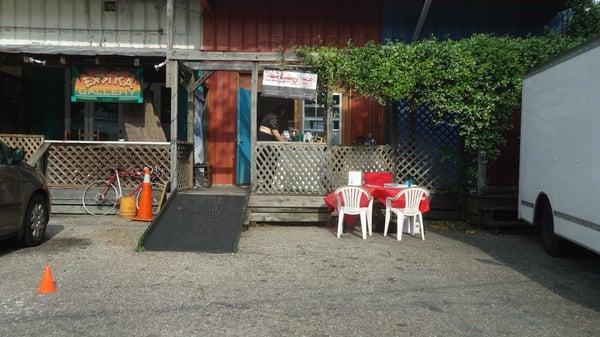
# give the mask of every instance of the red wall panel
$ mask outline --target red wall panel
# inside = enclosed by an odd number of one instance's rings
[[[238,74],[230,72],[217,72],[208,80],[206,84],[208,88],[208,109],[207,113],[208,135],[208,161],[211,167],[212,178],[214,184],[234,184],[236,181],[236,151],[237,125],[237,100]]]
[[[513,114],[512,118],[513,128],[505,132],[504,136],[507,141],[506,145],[502,148],[501,153],[498,159],[488,165],[487,172],[488,184],[494,186],[518,186],[519,178],[519,165],[520,143],[520,110],[516,110]]]
[[[222,51],[277,51],[282,47],[290,49],[297,45],[325,44],[345,46],[349,39],[359,45],[369,41],[379,41],[380,10],[381,6],[380,0],[365,1],[361,0],[315,0],[293,1],[267,0],[222,0],[210,2],[212,9],[203,16],[203,50]],[[238,79],[237,74],[227,73],[218,73],[209,78],[208,117],[209,130],[208,141],[209,161],[213,171],[213,182],[217,184],[234,184],[236,179],[235,158],[236,154],[237,102]],[[352,107],[352,137],[363,135],[365,125],[369,125],[369,129],[381,141],[383,137],[383,127],[377,129],[383,108],[379,106],[366,104],[364,99]]]
[[[351,102],[350,138],[350,145],[355,137],[362,137],[367,138],[370,132],[376,140],[378,145],[384,143],[385,137],[385,107],[381,105],[372,99],[360,97],[354,97]]]
[[[305,45],[325,43],[331,45],[344,46],[350,39],[356,44],[363,44],[368,41],[380,41],[379,32],[381,1],[345,0],[316,0],[294,1],[264,0],[225,0],[212,2],[211,12],[204,16],[203,28],[204,32],[203,49],[225,51],[276,51],[282,46],[289,50],[296,45]]]

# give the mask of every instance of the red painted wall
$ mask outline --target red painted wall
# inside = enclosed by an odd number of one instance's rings
[[[520,119],[521,113],[519,109],[513,113],[512,120],[513,128],[505,132],[504,136],[507,141],[506,145],[504,146],[498,159],[488,165],[487,172],[488,185],[497,186],[518,186],[519,180],[519,165],[520,143]]]
[[[210,10],[203,15],[203,50],[212,51],[278,51],[282,47],[289,50],[296,45],[325,44],[343,46],[350,40],[355,44],[363,44],[369,41],[379,41],[380,11],[381,5],[380,0],[365,1],[361,0],[315,0],[293,1],[267,0],[220,0],[210,2]],[[216,73],[207,83],[210,90],[208,104],[208,125],[210,132],[208,136],[209,159],[213,172],[213,182],[217,184],[234,184],[236,180],[235,156],[237,117],[237,75],[226,73]],[[352,115],[353,126],[356,114],[356,123],[364,122],[366,112],[359,103],[355,109],[353,104]],[[357,123],[356,130],[364,131]]]
[[[223,0],[211,2],[211,12],[203,17],[203,50],[238,51],[275,51],[282,47],[289,49],[296,45],[326,44],[344,46],[350,38],[356,44],[363,44],[368,41],[379,41],[379,34],[381,2],[377,0],[370,1],[356,0],[315,0],[293,1],[267,0]]]
[[[385,107],[373,100],[368,98],[358,97],[354,97],[351,102],[350,140],[349,140],[351,145],[354,138],[362,136],[366,139],[371,132],[373,136],[377,141],[377,144],[383,144],[385,137]]]
[[[209,78],[206,84],[208,88],[208,110],[207,114],[208,134],[208,161],[211,167],[212,180],[213,184],[234,184],[236,180],[236,160],[237,116],[237,100],[238,74],[230,72],[218,72]]]

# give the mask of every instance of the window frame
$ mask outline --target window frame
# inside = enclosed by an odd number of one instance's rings
[[[326,136],[327,130],[327,119],[326,112],[324,117],[318,117],[318,108],[324,108],[326,104],[320,104],[318,100],[310,101],[306,100],[302,100],[302,114],[301,127],[302,133],[310,132],[313,133],[321,133]],[[339,117],[331,119],[335,126],[335,122],[338,122],[338,128],[333,127],[331,131],[339,134],[338,138],[339,144],[342,144],[342,140],[343,124],[342,125],[343,115],[342,105],[343,94],[339,92],[333,92],[333,97],[338,96],[339,98],[338,103],[333,106],[333,109],[337,108],[339,112]],[[307,121],[323,122],[324,127],[323,130],[316,129],[312,128],[307,129],[305,122]],[[308,108],[314,108],[314,114],[307,117],[306,110]]]

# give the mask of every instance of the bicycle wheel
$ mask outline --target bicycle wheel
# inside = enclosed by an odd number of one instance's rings
[[[153,214],[157,214],[159,210],[158,208],[159,206],[159,199],[163,189],[164,185],[165,184],[157,183],[151,183],[152,188],[153,192],[152,209]],[[141,194],[142,189],[141,188],[135,193],[136,201],[136,209],[139,209],[139,201]]]
[[[94,215],[105,215],[114,209],[118,202],[118,196],[117,191],[114,185],[108,182],[101,180],[96,180],[89,185],[85,190],[82,198],[83,206],[87,213]]]

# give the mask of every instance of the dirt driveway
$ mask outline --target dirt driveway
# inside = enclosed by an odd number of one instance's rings
[[[40,247],[21,249],[0,241],[0,336],[383,336],[600,336],[600,257],[589,253],[570,259],[556,259],[545,255],[535,237],[523,235],[498,236],[485,233],[466,234],[448,231],[428,231],[424,242],[409,236],[401,242],[376,234],[366,241],[347,233],[339,240],[325,227],[255,227],[243,233],[239,252],[235,255],[135,252],[136,242],[147,225],[122,221],[117,218],[71,217],[55,216],[49,228],[51,238]],[[59,289],[58,294],[41,297],[36,292],[43,268],[49,262],[54,269]]]

